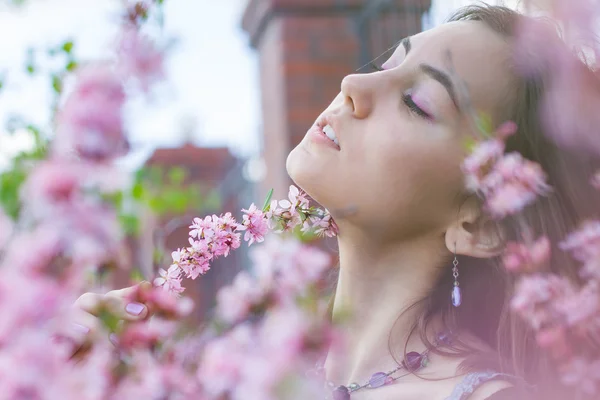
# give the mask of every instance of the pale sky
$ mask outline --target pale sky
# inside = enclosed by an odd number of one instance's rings
[[[201,145],[227,145],[237,154],[245,156],[259,153],[261,118],[257,53],[248,46],[248,38],[240,29],[241,11],[248,0],[166,0],[165,5],[166,23],[163,37],[179,39],[167,63],[168,80],[155,91],[150,102],[134,102],[128,109],[130,136],[136,148],[128,161],[134,166],[142,162],[155,147],[179,145],[184,141],[190,126],[194,126],[194,142]],[[6,163],[6,158],[27,143],[23,136],[7,137],[4,133],[4,121],[13,113],[19,111],[43,126],[48,122],[50,88],[45,77],[32,80],[24,75],[26,49],[30,47],[41,49],[57,44],[69,37],[76,37],[76,54],[81,60],[97,59],[105,55],[115,33],[113,20],[119,4],[119,0],[29,0],[29,5],[20,10],[0,8],[0,75],[7,74],[6,88],[0,92],[0,170]],[[425,19],[426,29],[442,22],[454,8],[473,2],[466,0],[434,0],[431,12]]]
[[[238,154],[249,155],[258,152],[260,125],[260,103],[256,52],[249,48],[247,38],[240,28],[241,11],[246,0],[167,0],[165,4],[165,26],[164,37],[173,37],[178,40],[167,62],[168,81],[154,92],[150,102],[135,102],[129,107],[130,135],[140,159],[155,146],[176,146],[183,142],[188,126],[196,124],[195,142],[202,145],[227,145]],[[26,49],[32,46],[43,49],[49,45],[54,45],[69,37],[76,37],[76,54],[82,60],[99,58],[105,55],[115,32],[113,20],[118,6],[118,0],[29,0],[30,5],[21,10],[0,8],[0,74],[8,72],[7,86],[0,94],[0,132],[4,132],[4,122],[11,113],[19,111],[42,125],[48,120],[50,92],[47,80],[26,78],[24,72]],[[0,134],[0,145],[4,150],[19,141],[12,138],[8,140]]]

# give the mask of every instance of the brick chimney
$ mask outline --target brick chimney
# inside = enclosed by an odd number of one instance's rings
[[[261,192],[274,188],[276,198],[284,198],[290,181],[285,170],[285,160],[289,152],[302,138],[315,119],[339,92],[342,78],[356,70],[366,60],[374,57],[404,37],[421,31],[421,16],[430,6],[431,0],[248,0],[242,21],[242,28],[249,34],[251,45],[259,51],[263,125],[263,155],[266,161],[267,171]]]

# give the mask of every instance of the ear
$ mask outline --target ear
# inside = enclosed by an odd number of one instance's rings
[[[497,222],[483,215],[480,207],[476,199],[469,199],[461,208],[457,220],[446,230],[445,237],[445,242],[448,250],[452,253],[478,258],[489,258],[500,255],[504,247],[504,236]]]

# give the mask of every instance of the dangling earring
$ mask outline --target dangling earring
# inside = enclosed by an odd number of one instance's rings
[[[453,271],[454,283],[451,297],[453,306],[458,308],[461,304],[462,300],[462,296],[458,280],[459,273],[458,270],[458,262],[456,254],[456,242],[455,244],[455,248],[453,264]]]

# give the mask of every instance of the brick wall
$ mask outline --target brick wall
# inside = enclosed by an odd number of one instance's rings
[[[290,181],[285,170],[285,160],[290,150],[300,141],[319,114],[339,92],[342,78],[358,69],[366,45],[369,52],[381,52],[390,45],[380,38],[397,35],[393,42],[421,30],[421,14],[430,7],[430,0],[248,0],[241,25],[249,35],[251,44],[259,53],[263,127],[263,155],[267,168],[266,176],[258,193],[274,188],[276,198],[285,198]]]

